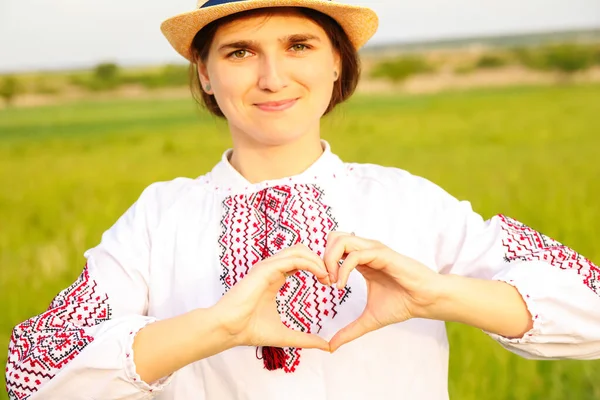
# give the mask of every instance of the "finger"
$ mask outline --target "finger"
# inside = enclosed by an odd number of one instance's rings
[[[353,235],[343,232],[331,231],[328,236],[323,259],[327,270],[333,283],[335,283],[337,279],[338,271],[340,265],[340,261],[343,260],[346,249],[346,245],[341,239],[345,237],[350,237]]]
[[[319,256],[307,246],[303,244],[299,244],[291,247],[290,250],[291,256],[297,256],[306,257],[313,261],[322,268],[325,272],[326,270],[324,262],[320,256]]]
[[[380,250],[378,249],[368,249],[364,250],[354,251],[347,255],[343,263],[339,269],[338,273],[337,286],[339,290],[346,286],[351,272],[359,266],[363,265],[367,267],[378,257]]]
[[[294,273],[298,270],[303,270],[311,272],[314,275],[321,281],[327,282],[328,276],[327,272],[319,265],[304,257],[299,256],[297,257],[288,257],[270,261],[260,266],[261,271],[266,271],[270,283],[282,284],[285,277]]]
[[[277,261],[286,258],[305,258],[310,261],[314,263],[327,274],[324,278],[319,275],[315,274],[322,285],[331,286],[331,281],[328,276],[324,261],[316,253],[311,250],[306,246],[302,244],[298,244],[281,251],[277,253],[277,257],[273,256],[266,260]],[[293,275],[297,272],[295,271],[289,271],[285,273],[285,277]]]
[[[324,259],[325,265],[334,283],[339,279],[338,274],[340,266],[340,260],[343,260],[345,255],[354,251],[365,249],[374,246],[375,242],[346,233],[332,232],[328,238],[328,242],[325,250]]]
[[[368,318],[363,313],[359,318],[348,325],[336,333],[331,339],[329,343],[331,353],[333,353],[343,345],[356,339],[376,329],[375,324],[369,322]]]
[[[282,347],[310,348],[323,350],[325,351],[329,351],[331,345],[326,340],[314,334],[310,334],[298,331],[295,331],[282,325],[282,328],[277,330],[277,346]]]
[[[306,245],[302,244],[298,244],[285,249],[278,253],[279,258],[288,257],[305,257],[312,261],[316,264],[320,266],[325,272],[326,270],[325,265],[322,259],[313,251],[309,249]]]

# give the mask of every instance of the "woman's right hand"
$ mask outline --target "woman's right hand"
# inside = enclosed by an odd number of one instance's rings
[[[232,336],[234,344],[244,346],[260,346],[310,348],[315,348],[329,351],[329,343],[319,336],[292,330],[284,325],[277,310],[276,301],[277,293],[284,284],[287,276],[292,275],[299,270],[307,271],[315,275],[322,284],[327,285],[331,284],[327,270],[322,259],[303,245],[295,245],[255,264],[247,275],[233,286],[219,301],[212,310],[218,317],[226,331]]]

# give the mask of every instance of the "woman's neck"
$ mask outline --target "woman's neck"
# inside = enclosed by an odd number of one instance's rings
[[[283,178],[300,174],[311,166],[323,154],[323,148],[318,135],[305,135],[296,141],[279,145],[268,145],[234,141],[233,152],[229,160],[230,164],[247,180],[252,183]]]

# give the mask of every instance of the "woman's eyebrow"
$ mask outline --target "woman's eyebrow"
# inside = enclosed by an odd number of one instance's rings
[[[218,50],[219,52],[223,50],[232,49],[256,49],[254,48],[260,47],[259,46],[258,42],[249,40],[241,40],[239,41],[231,42],[223,44],[224,45],[219,46]]]
[[[278,40],[283,43],[292,43],[303,42],[312,40],[316,41],[320,41],[320,38],[318,36],[311,34],[294,34],[283,37]]]
[[[230,42],[219,46],[218,51],[221,51],[229,49],[255,49],[261,46],[257,41],[249,40],[240,40],[238,41]],[[279,38],[279,43],[296,43],[308,41],[312,40],[317,41],[322,41],[318,36],[311,34],[292,34]]]

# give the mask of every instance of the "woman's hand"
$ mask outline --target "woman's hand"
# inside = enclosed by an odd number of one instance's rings
[[[233,337],[235,345],[309,348],[316,348],[329,351],[329,343],[319,336],[296,331],[286,327],[282,322],[276,307],[276,295],[284,283],[287,276],[292,275],[299,270],[305,270],[315,275],[321,284],[330,285],[329,276],[322,259],[303,245],[297,245],[283,250],[275,255],[257,263],[251,268],[249,273],[226,293],[213,308],[225,329]]]
[[[441,275],[418,262],[395,252],[379,242],[358,237],[350,234],[331,231],[325,251],[324,260],[332,282],[337,282],[337,287],[342,288],[346,285],[351,271],[357,269],[365,278],[367,286],[367,304],[361,316],[356,320],[335,334],[330,343],[330,352],[335,351],[342,345],[362,336],[367,333],[392,324],[424,316],[426,308],[436,301],[436,286]],[[339,261],[343,260],[341,267]]]

